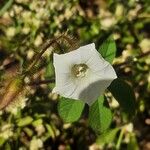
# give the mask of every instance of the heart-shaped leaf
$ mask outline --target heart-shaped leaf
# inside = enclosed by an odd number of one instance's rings
[[[99,48],[99,50],[98,50],[103,57],[104,57],[104,59],[111,63],[112,63],[113,59],[115,58],[116,52],[116,45],[114,40],[112,36],[109,36],[102,44]]]
[[[59,101],[58,106],[58,112],[61,118],[66,122],[72,122],[77,121],[80,117],[82,113],[84,107],[84,103],[83,102],[79,100],[75,100],[62,97]]]
[[[111,84],[108,89],[109,89],[109,90],[112,94],[114,97],[118,102],[125,113],[131,115],[129,116],[133,116],[135,113],[136,108],[135,105],[136,107],[135,102],[135,95],[132,87],[124,81],[118,78],[114,80]]]
[[[101,144],[112,143],[115,139],[116,135],[118,132],[120,128],[113,128],[115,129],[111,129],[105,132],[99,136],[98,137],[96,141],[96,143]]]
[[[104,97],[105,96],[100,96],[92,105],[91,107],[90,105],[89,116],[89,124],[94,130],[99,132],[101,133],[105,131],[110,125],[112,120],[112,114],[107,101]]]

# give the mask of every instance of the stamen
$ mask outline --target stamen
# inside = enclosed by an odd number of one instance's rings
[[[88,66],[85,64],[75,64],[72,68],[72,72],[75,77],[79,78],[80,77],[81,78],[86,76],[88,70]]]

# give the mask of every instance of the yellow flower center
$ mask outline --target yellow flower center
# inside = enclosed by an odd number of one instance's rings
[[[78,78],[81,77],[81,78],[86,76],[88,70],[88,66],[85,64],[75,64],[72,68],[72,72],[74,76]]]

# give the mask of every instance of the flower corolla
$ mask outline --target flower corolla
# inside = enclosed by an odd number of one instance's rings
[[[77,100],[81,100],[90,105],[101,95],[103,94],[105,90],[117,76],[113,68],[110,63],[104,60],[104,59],[96,49],[94,43],[93,43],[81,47],[73,51],[63,54],[58,54],[54,53],[53,58],[55,70],[56,84],[56,85],[52,92],[55,93],[59,94],[64,97]]]

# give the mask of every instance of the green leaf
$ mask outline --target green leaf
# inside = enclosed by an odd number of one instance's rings
[[[62,97],[59,101],[58,106],[58,112],[61,118],[66,122],[73,122],[78,120],[81,115],[82,112],[85,104],[81,101],[79,100],[75,100]]]
[[[41,119],[39,119],[34,121],[33,120],[32,125],[36,127],[37,126],[42,124],[43,122],[43,120]]]
[[[129,142],[127,148],[127,150],[139,150],[139,148],[136,137],[134,133],[131,133],[130,136]]]
[[[99,48],[98,50],[102,56],[103,56],[105,60],[111,63],[112,63],[113,59],[115,58],[116,52],[116,45],[114,40],[112,36],[109,36],[102,44]]]
[[[55,132],[55,131],[54,127],[50,124],[47,124],[45,125],[48,131],[49,136],[53,138],[51,139],[55,139],[55,135],[56,137]]]
[[[22,130],[30,137],[32,137],[34,132],[33,131],[32,129],[26,127]]]
[[[7,150],[11,150],[11,146],[10,143],[7,142],[5,145],[5,148],[3,149]]]
[[[53,59],[51,57],[47,60],[47,64],[49,65],[46,66],[45,79],[52,79],[54,76],[55,74],[53,62],[51,59]],[[56,83],[52,82],[48,84],[48,88],[51,89],[53,89],[55,85],[55,84]]]
[[[112,129],[107,131],[102,134],[97,138],[96,143],[100,144],[104,144],[111,143],[115,140],[116,135],[120,128],[114,128],[116,129]]]
[[[28,116],[26,117],[25,117],[19,120],[17,124],[18,124],[19,128],[20,127],[26,126],[32,123],[33,119],[32,117]]]
[[[112,116],[111,111],[110,109],[107,101],[104,97],[105,96],[100,96],[92,105],[91,107],[90,105],[89,116],[89,124],[94,130],[99,132],[101,133],[105,131],[110,125],[112,120]]]
[[[112,94],[114,97],[118,102],[125,113],[133,116],[135,113],[135,97],[134,93],[133,88],[124,81],[118,78],[114,80],[111,84],[108,89],[109,89],[109,90]]]
[[[8,0],[2,8],[0,8],[0,18],[12,5],[14,0]]]
[[[5,143],[5,139],[2,137],[0,137],[0,146],[1,146]]]
[[[52,60],[48,60],[48,65],[46,67],[45,77],[48,78],[52,77],[53,75],[54,77],[54,68]]]

